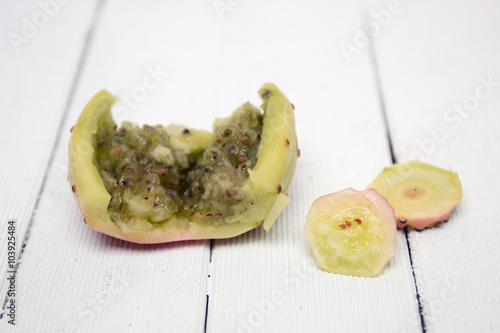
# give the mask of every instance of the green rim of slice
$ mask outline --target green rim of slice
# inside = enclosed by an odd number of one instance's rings
[[[463,195],[461,182],[457,173],[426,163],[418,161],[411,161],[394,165],[383,170],[368,187],[375,189],[387,198],[390,204],[394,207],[398,221],[398,227],[409,225],[420,230],[448,221],[454,208],[458,205]]]

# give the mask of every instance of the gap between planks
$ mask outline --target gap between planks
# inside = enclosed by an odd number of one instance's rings
[[[50,167],[54,159],[56,149],[60,140],[61,134],[64,129],[64,125],[67,117],[68,111],[73,101],[73,98],[82,72],[86,62],[89,47],[95,32],[105,0],[98,0],[93,15],[88,31],[86,35],[75,75],[72,81],[70,89],[58,127],[56,135],[51,149],[49,158],[45,170],[41,186],[38,192],[36,201],[27,226],[25,236],[22,241],[22,245],[17,258],[15,269],[16,275],[22,262],[22,257],[28,241],[35,216],[39,206],[41,196],[46,186],[46,184]],[[8,290],[7,289],[2,306],[2,315],[3,315],[9,298],[7,294]]]
[[[374,82],[380,106],[381,113],[385,127],[388,147],[392,163],[397,163],[397,159],[395,155],[393,145],[384,97],[376,54],[374,46],[374,40],[370,41],[368,49],[368,52],[374,74],[375,82]],[[412,270],[412,275],[416,293],[419,310],[421,329],[423,333],[426,333],[425,322],[422,312],[422,308],[421,299],[418,288],[416,284],[415,275],[411,252],[411,249],[408,237],[408,230],[406,226],[404,230],[408,254]],[[209,266],[207,278],[206,308],[204,322],[204,333],[207,333],[207,327],[209,310],[210,288],[210,284],[213,250],[216,240],[212,239],[210,241],[210,247]],[[369,20],[368,12],[363,13],[363,20],[365,27]]]
[[[208,332],[207,331],[208,315],[209,311],[209,307],[210,287],[211,269],[212,261],[212,257],[215,240],[211,238],[210,243],[210,251],[209,258],[208,271],[207,280],[206,305],[204,323],[204,333]]]
[[[382,85],[380,75],[376,52],[374,45],[377,40],[373,39],[369,41],[368,52],[370,55],[370,59],[374,73],[375,83],[377,93],[380,105],[381,112],[386,131],[386,136],[391,159],[392,163],[394,164],[398,163],[394,150],[393,142],[391,134]],[[422,332],[425,333],[426,331],[425,319],[423,315],[423,308],[421,302],[421,297],[416,282],[415,271],[411,251],[411,246],[409,240],[409,235],[408,226],[405,226],[404,230],[408,254],[412,270],[412,275],[415,288],[419,311],[420,320]],[[363,15],[363,20],[364,26],[368,26],[370,19],[366,10]]]
[[[385,125],[386,135],[389,153],[393,164],[397,163],[397,159],[395,155],[393,145],[384,97],[376,54],[374,46],[375,41],[371,40],[368,48],[368,52],[374,74],[375,82],[374,82],[379,102],[384,125]],[[422,312],[422,308],[421,299],[418,288],[416,284],[414,268],[411,253],[411,249],[408,237],[408,230],[406,226],[404,230],[408,254],[412,270],[413,283],[414,283],[418,303],[421,328],[422,332],[426,333],[425,322]],[[210,245],[209,266],[207,278],[206,308],[204,322],[204,333],[207,333],[207,327],[209,310],[210,288],[211,271],[213,250],[216,240],[210,239]],[[363,12],[363,21],[365,27],[369,21],[368,12]]]

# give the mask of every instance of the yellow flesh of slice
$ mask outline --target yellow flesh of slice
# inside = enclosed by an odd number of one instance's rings
[[[378,175],[374,181],[368,188],[374,188],[387,198],[389,202],[394,208],[398,219],[404,223],[399,225],[408,224],[420,229],[437,222],[442,222],[448,219],[452,211],[460,201],[462,197],[462,187],[457,173],[440,168],[426,163],[415,161],[411,161],[386,168]]]

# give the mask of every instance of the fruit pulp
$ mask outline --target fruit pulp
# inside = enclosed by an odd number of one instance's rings
[[[385,199],[376,190],[359,191],[350,188],[321,197],[314,201],[306,219],[306,235],[318,265],[326,271],[341,274],[360,276],[374,276],[378,275],[395,252],[396,228],[396,222],[394,211]]]

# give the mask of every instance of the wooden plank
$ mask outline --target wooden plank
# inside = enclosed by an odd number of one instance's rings
[[[64,4],[54,1],[25,1],[23,2],[1,2],[0,7],[0,59],[0,90],[2,94],[0,105],[2,120],[0,124],[0,134],[2,162],[0,177],[3,189],[0,193],[0,272],[1,281],[0,296],[3,304],[7,286],[6,276],[7,266],[7,231],[9,219],[16,222],[17,254],[19,253],[42,186],[49,162],[76,73],[97,0]],[[58,168],[50,172],[61,172]]]
[[[223,22],[221,58],[219,62],[221,86],[227,91],[231,105],[247,97],[240,92],[253,92],[264,79],[276,82],[296,106],[297,129],[301,154],[289,194],[291,201],[267,236],[261,228],[234,239],[214,241],[209,283],[209,309],[207,325],[207,332],[351,331],[416,332],[421,330],[416,296],[404,233],[398,231],[396,255],[378,278],[365,278],[337,275],[322,271],[315,263],[304,233],[305,218],[313,200],[322,195],[350,187],[364,189],[382,168],[390,164],[390,155],[369,50],[358,53],[349,64],[339,46],[344,42],[352,42],[356,27],[361,25],[361,8],[349,3],[335,4],[318,1],[308,2],[307,10],[298,3],[253,1],[244,3],[226,16]]]
[[[205,323],[206,295],[210,242],[202,241],[153,246],[136,246],[92,232],[84,223],[64,174],[49,173],[47,181],[22,259],[17,279],[18,331],[174,331],[202,331]],[[218,61],[219,20],[211,4],[204,1],[195,4],[180,2],[172,3],[124,1],[106,1],[88,51],[88,55],[51,165],[66,165],[69,130],[90,97],[100,89],[106,88],[123,98],[114,111],[119,119],[125,118],[142,123],[188,123],[194,126],[202,124],[208,128],[218,110],[216,88],[213,83],[219,69],[212,65]],[[153,76],[157,83],[145,90],[143,83],[146,76],[151,85]],[[133,96],[127,105],[125,95]]]
[[[500,181],[497,175],[500,163],[496,154],[500,149],[500,142],[497,129],[500,124],[500,64],[497,57],[500,52],[499,22],[500,6],[496,1],[482,1],[480,6],[468,1],[450,2],[417,1],[404,3],[404,10],[395,22],[390,24],[375,41],[377,59],[380,66],[381,80],[397,160],[420,159],[459,173],[463,185],[464,197],[447,224],[424,232],[408,231],[417,284],[426,328],[430,332],[477,332],[498,331],[500,327],[500,282],[498,266],[500,228],[498,221],[500,210],[498,206]]]

